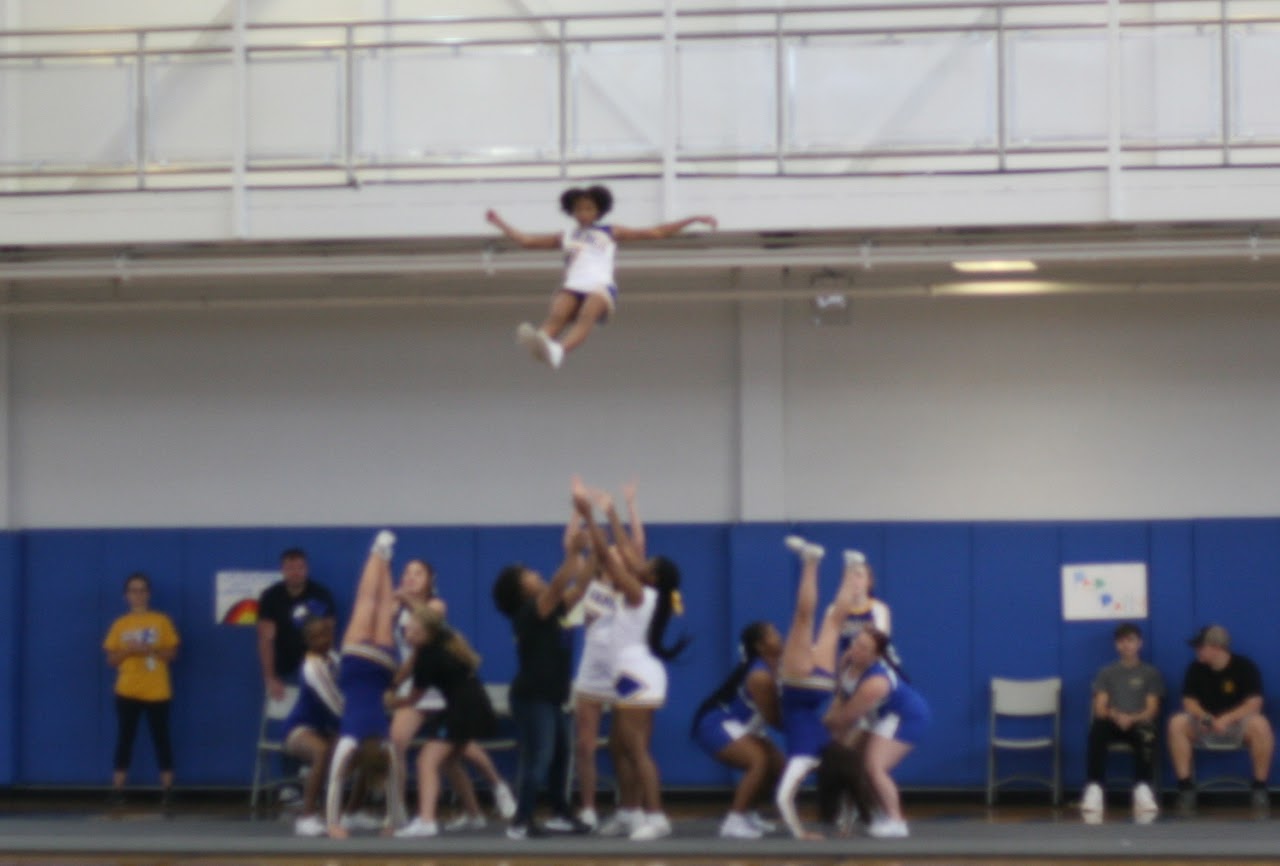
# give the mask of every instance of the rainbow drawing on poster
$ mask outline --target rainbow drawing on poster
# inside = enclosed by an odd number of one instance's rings
[[[251,626],[257,623],[258,597],[265,588],[282,579],[279,571],[225,570],[216,572],[214,584],[214,612],[216,625]]]
[[[1147,581],[1147,567],[1145,563],[1097,563],[1093,564],[1067,564],[1062,566],[1062,603],[1064,620],[1145,619],[1148,614]]]

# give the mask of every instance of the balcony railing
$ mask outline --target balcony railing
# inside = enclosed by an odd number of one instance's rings
[[[614,13],[589,15],[230,24],[226,26],[0,31],[0,192],[14,194],[205,188],[346,185],[444,180],[643,176],[750,176],[1159,169],[1189,166],[1280,165],[1280,15],[1270,0],[1088,0],[1084,2],[940,2],[900,5]]]

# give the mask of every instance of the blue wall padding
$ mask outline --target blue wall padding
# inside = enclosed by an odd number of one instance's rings
[[[666,785],[726,785],[733,776],[694,747],[687,734],[692,710],[735,664],[735,637],[746,623],[765,618],[785,631],[790,622],[799,567],[781,539],[794,530],[829,548],[820,570],[824,609],[839,582],[843,548],[862,549],[875,569],[877,593],[891,605],[896,643],[912,680],[932,704],[935,720],[926,742],[902,765],[898,775],[906,785],[977,788],[985,783],[989,677],[1061,676],[1064,681],[1064,765],[1067,785],[1081,784],[1092,676],[1113,657],[1112,622],[1062,622],[1060,567],[1065,563],[1142,561],[1149,565],[1150,592],[1145,655],[1163,671],[1176,707],[1184,668],[1191,657],[1185,638],[1210,620],[1229,626],[1237,649],[1260,663],[1269,696],[1280,695],[1280,633],[1273,625],[1280,580],[1280,518],[1194,521],[728,524],[657,525],[649,527],[649,552],[666,554],[682,566],[686,615],[673,620],[668,641],[687,633],[695,642],[669,669],[671,698],[655,724],[654,751]],[[103,785],[109,777],[115,726],[112,675],[100,647],[111,621],[125,611],[121,587],[128,572],[144,569],[154,579],[154,606],[172,615],[184,641],[175,668],[173,723],[179,782],[191,785],[245,785],[249,779],[262,697],[254,629],[214,625],[214,574],[221,569],[273,569],[283,548],[300,545],[310,553],[313,576],[328,585],[340,603],[343,627],[374,527],[323,528],[23,531],[0,534],[0,627],[11,663],[0,671],[0,701],[10,709],[0,719],[0,785]],[[414,527],[398,529],[396,572],[409,557],[422,556],[436,566],[451,620],[482,652],[486,680],[507,681],[516,668],[510,625],[491,607],[490,586],[500,567],[519,560],[549,577],[561,559],[561,525],[502,527]],[[135,750],[135,780],[154,781],[155,759],[144,731]]]

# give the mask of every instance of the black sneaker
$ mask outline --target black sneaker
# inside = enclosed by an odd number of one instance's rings
[[[1184,817],[1195,815],[1197,804],[1196,790],[1188,788],[1179,791],[1177,803],[1177,808],[1180,815]]]
[[[160,807],[163,812],[167,813],[171,811],[174,801],[173,793],[171,788],[166,788],[162,790],[160,802]]]
[[[1269,814],[1270,808],[1270,804],[1269,791],[1265,788],[1256,788],[1252,788],[1250,801],[1253,812],[1258,816],[1265,816]]]

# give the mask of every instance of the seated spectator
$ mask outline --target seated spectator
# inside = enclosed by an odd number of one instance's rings
[[[1081,801],[1081,809],[1087,823],[1100,822],[1104,811],[1104,784],[1107,752],[1110,744],[1117,741],[1126,743],[1133,748],[1135,783],[1132,796],[1134,818],[1144,823],[1152,820],[1159,810],[1153,790],[1156,726],[1161,701],[1165,692],[1163,678],[1157,669],[1139,658],[1143,643],[1141,629],[1133,623],[1123,623],[1115,628],[1114,639],[1118,659],[1100,670],[1093,681],[1092,718],[1088,736],[1087,782]]]
[[[1196,660],[1187,667],[1182,690],[1183,711],[1171,717],[1168,727],[1168,745],[1179,788],[1179,810],[1185,814],[1196,810],[1196,794],[1191,779],[1194,746],[1200,744],[1248,748],[1253,770],[1252,803],[1256,811],[1265,811],[1270,807],[1267,785],[1274,746],[1273,730],[1263,712],[1262,678],[1256,664],[1245,656],[1230,652],[1230,635],[1223,626],[1211,625],[1201,629],[1188,643],[1196,650]]]

